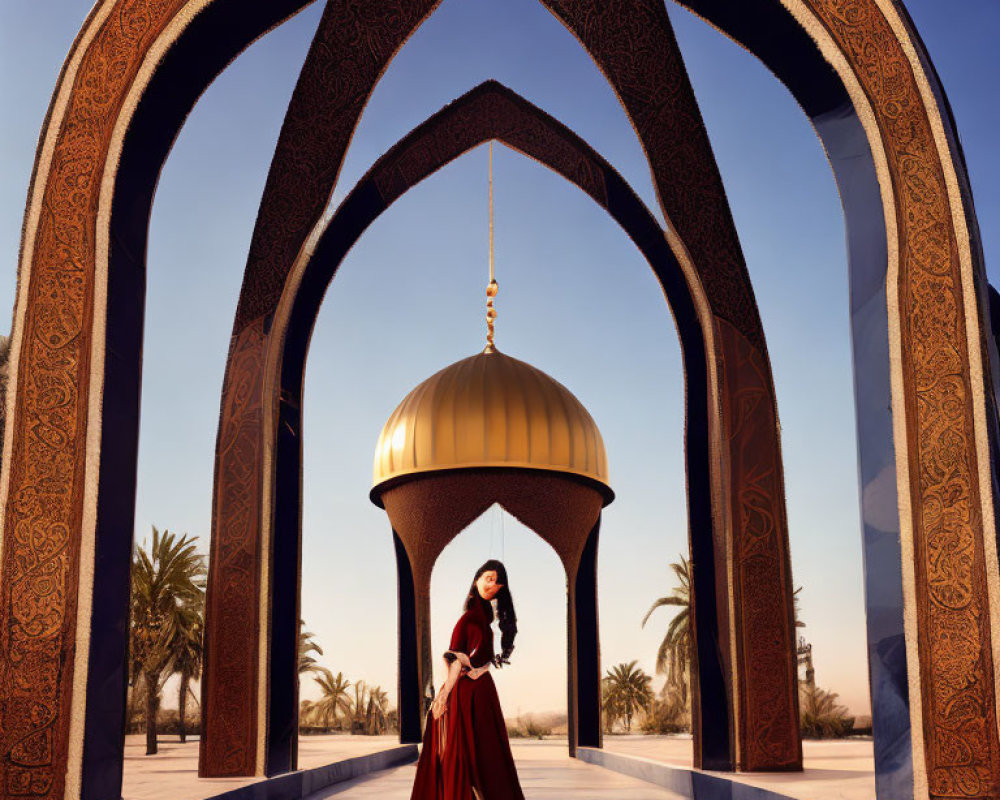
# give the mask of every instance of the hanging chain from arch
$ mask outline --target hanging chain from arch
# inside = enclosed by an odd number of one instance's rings
[[[487,298],[487,311],[486,315],[487,327],[487,345],[484,352],[494,352],[494,324],[497,314],[494,305],[494,299],[498,292],[498,285],[494,276],[494,209],[493,186],[493,140],[489,144],[489,177],[488,181],[489,191],[489,266],[490,280],[486,290]]]

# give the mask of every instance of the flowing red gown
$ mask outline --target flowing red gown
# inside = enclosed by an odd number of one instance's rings
[[[471,610],[464,613],[454,628],[449,651],[463,663],[462,672],[448,697],[446,712],[436,721],[432,713],[428,715],[411,800],[523,800],[496,689],[489,670],[485,668],[477,678],[469,677],[471,664],[473,675],[494,660],[493,634],[484,604],[476,603]]]

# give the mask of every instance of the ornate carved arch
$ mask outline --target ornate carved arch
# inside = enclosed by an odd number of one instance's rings
[[[1000,793],[1000,584],[997,555],[996,440],[996,353],[983,355],[984,333],[989,330],[987,288],[969,182],[949,107],[928,55],[902,4],[888,0],[753,0],[735,5],[718,0],[691,0],[683,3],[760,57],[789,88],[812,121],[831,160],[840,189],[848,231],[854,365],[864,531],[866,603],[878,797],[990,797]]]
[[[371,91],[392,57],[441,0],[380,0],[363,3],[333,1],[326,6],[286,113],[255,226],[237,309],[223,389],[213,500],[213,523],[206,616],[206,660],[202,686],[214,687],[204,693],[199,769],[201,776],[273,774],[294,765],[298,707],[288,705],[297,692],[296,665],[273,658],[272,653],[292,653],[297,643],[298,597],[273,597],[271,582],[286,569],[297,569],[298,555],[273,551],[271,490],[275,474],[260,445],[269,421],[262,413],[261,374],[274,311],[288,268],[306,242],[309,231],[323,213],[335,185],[346,149]],[[272,635],[271,622],[281,625]]]
[[[130,563],[132,541],[147,222],[158,171],[187,113],[208,84],[246,45],[308,4],[308,0],[285,0],[248,4],[240,0],[105,0],[96,4],[68,54],[44,124],[25,213],[14,321],[0,503],[3,509],[0,584],[0,790],[3,797],[120,797]]]
[[[455,101],[395,144],[358,183],[328,222],[321,223],[310,236],[311,245],[297,260],[271,320],[270,342],[263,376],[256,375],[257,361],[247,365],[248,373],[233,376],[236,385],[258,382],[263,386],[262,419],[273,421],[264,437],[265,459],[274,464],[274,550],[296,555],[300,533],[301,482],[300,475],[302,387],[309,338],[324,295],[343,258],[370,224],[406,191],[475,146],[495,138],[547,166],[584,191],[619,223],[645,256],[664,290],[678,329],[685,364],[688,497],[692,558],[713,565],[709,412],[710,380],[705,344],[691,288],[660,227],[619,174],[569,129],[498,83],[489,80]],[[713,582],[700,584],[696,620],[700,693],[695,691],[701,734],[723,749],[728,747],[730,695],[719,654],[716,594],[723,590]],[[581,721],[580,730],[570,730],[571,752],[579,736],[580,744],[600,746],[599,695],[596,642],[592,653],[578,652],[568,674],[593,675],[593,685],[570,686],[570,717]],[[416,681],[412,696],[406,686],[401,689],[401,722],[406,737],[419,742],[423,680],[402,668],[401,682]],[[576,582],[593,581],[593,576],[570,574],[571,602],[580,606],[578,616],[596,620],[595,592],[577,591]],[[794,663],[771,673],[776,683],[785,680],[786,713],[793,724],[796,717]],[[276,605],[279,595],[298,598],[298,562],[292,559],[281,583],[272,582]],[[430,588],[422,585],[402,593],[409,598],[400,609],[401,619],[415,616],[410,606]],[[796,725],[790,724],[782,732],[795,738],[787,747],[798,750]],[[421,652],[417,660],[426,675],[430,654]],[[286,625],[297,625],[298,614],[289,614]],[[284,701],[293,712],[297,705],[288,697]],[[791,663],[792,653],[777,653]],[[591,634],[573,629],[574,636]]]
[[[696,738],[695,763],[717,769],[797,769],[802,763],[797,734],[793,618],[783,487],[774,394],[758,314],[717,168],[666,15],[642,9],[629,24],[643,31],[627,30],[647,55],[642,63],[615,66],[598,43],[585,43],[622,97],[639,133],[658,137],[651,163],[666,217],[679,222],[670,242],[683,266],[710,355],[708,409],[711,518],[700,530],[712,532],[712,546],[692,562],[697,624],[703,625],[704,667],[718,663],[711,703],[697,710],[701,735]],[[276,505],[275,485],[297,474],[297,469],[277,471],[271,449],[277,446],[275,388],[265,385],[278,356],[271,343],[282,334],[271,329],[279,318],[279,278],[296,283],[306,253],[318,237],[319,200],[330,195],[344,150],[315,143],[317,119],[337,130],[356,117],[343,101],[369,95],[377,76],[370,70],[356,75],[354,90],[328,92],[319,78],[301,82],[293,96],[264,194],[239,305],[223,396],[213,521],[213,557],[210,581],[202,775],[230,774],[213,751],[222,739],[235,743],[236,726],[243,730],[243,771],[249,757],[252,725],[244,698],[255,691],[241,682],[253,674],[258,700],[256,710],[257,764],[266,759],[268,774],[291,763],[295,703],[276,676],[293,676],[289,653],[298,619],[298,595],[283,597],[298,577],[298,549],[279,542],[274,533],[280,520],[297,518]],[[321,27],[303,74],[328,76],[326,50],[336,51],[344,30]],[[217,621],[237,616],[247,622],[238,630],[224,631]],[[241,675],[240,684],[216,676],[214,663],[225,659],[225,675]],[[254,580],[269,612],[252,607]],[[258,577],[229,564],[254,565]],[[705,279],[713,281],[711,292],[700,288]],[[236,756],[235,744],[221,749]]]
[[[995,797],[1000,766],[997,725],[1000,597],[988,417],[994,410],[988,376],[997,369],[981,353],[983,281],[968,183],[942,93],[922,45],[899,4],[888,0],[688,0],[684,2],[763,59],[792,90],[818,129],[840,182],[850,240],[856,391],[860,436],[878,794],[882,797]],[[156,171],[193,99],[236,52],[305,2],[226,0],[104,0],[95,9],[70,52],[43,132],[24,228],[11,363],[13,375],[0,492],[4,522],[0,566],[0,690],[7,712],[1,723],[0,785],[6,795],[56,797],[115,792],[120,779],[120,697],[107,686],[120,686],[132,498],[143,265],[141,245]],[[647,33],[628,22],[662,12],[656,2],[553,3],[582,39],[607,46]],[[396,1],[363,4],[365,13],[416,15],[432,7]],[[626,104],[670,99],[627,80],[615,84]],[[645,129],[639,133],[652,160],[661,140]],[[89,612],[94,603],[119,611],[98,619]],[[373,19],[352,19],[347,29],[375,28]],[[625,53],[601,66],[631,69]],[[113,433],[100,421],[118,413]],[[118,174],[134,163],[129,182]],[[164,125],[142,124],[164,114]]]

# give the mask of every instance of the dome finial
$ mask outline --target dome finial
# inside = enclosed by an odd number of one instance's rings
[[[489,143],[488,177],[489,197],[489,268],[490,280],[486,290],[487,298],[487,311],[486,315],[487,327],[487,343],[484,353],[490,353],[495,352],[494,337],[494,324],[497,314],[494,305],[494,299],[498,292],[498,284],[494,276],[494,210],[493,187],[493,139]]]

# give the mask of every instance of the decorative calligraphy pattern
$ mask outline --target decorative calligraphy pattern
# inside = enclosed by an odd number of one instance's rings
[[[257,738],[259,610],[261,583],[260,557],[261,429],[262,377],[265,336],[262,321],[243,329],[231,347],[217,446],[217,469],[226,471],[217,477],[213,506],[214,518],[226,520],[225,537],[212,533],[209,582],[206,609],[205,664],[202,712],[204,734],[200,740],[199,776],[208,777],[254,775]]]
[[[770,710],[793,704],[788,691],[798,691],[794,671],[790,681],[773,680],[773,675],[789,675],[788,653],[794,648],[794,621],[787,603],[791,593],[790,564],[780,557],[787,524],[784,515],[781,460],[776,437],[775,401],[769,368],[762,356],[730,323],[716,320],[716,336],[721,348],[720,382],[730,390],[723,394],[723,413],[728,440],[731,479],[729,500],[738,536],[732,544],[733,573],[737,638],[736,662],[744,688],[738,693],[741,763],[746,770],[766,764],[770,769],[791,768],[798,764],[800,743],[797,729],[787,724],[787,719]]]
[[[145,52],[186,0],[119,0],[100,26],[80,62],[51,158],[37,229],[25,233],[35,237],[17,378],[16,406],[9,424],[15,426],[0,582],[0,691],[0,790],[7,796],[63,798],[76,641],[76,605],[80,570],[83,484],[93,322],[96,211],[111,133]]]
[[[997,731],[996,703],[986,579],[984,540],[972,404],[972,382],[967,352],[961,268],[945,180],[935,139],[914,74],[900,41],[874,0],[807,0],[847,58],[873,108],[889,164],[895,202],[900,251],[899,298],[898,318],[901,336],[914,529],[918,634],[925,754],[931,798],[983,798],[1000,796],[1000,744]]]
[[[0,576],[0,786],[7,795],[54,798],[63,796],[74,653],[93,297],[95,214],[111,129],[143,55],[185,0],[118,0],[85,52],[55,145],[34,238],[34,255],[22,321],[23,336],[12,425],[14,436]],[[911,465],[926,759],[932,796],[946,799],[1000,795],[1000,769],[979,493],[960,267],[946,189],[930,124],[905,52],[874,0],[806,0],[840,46],[871,100],[886,148],[895,193],[901,258],[899,314]],[[363,102],[390,55],[436,2],[330,3],[319,40],[328,51],[311,56],[299,86],[330,84],[336,99],[331,117],[316,118],[294,98],[275,162],[286,166],[272,170],[252,248],[234,342],[220,437],[220,465],[231,484],[241,475],[255,496],[220,488],[239,523],[214,545],[225,563],[251,565],[256,555],[243,533],[260,497],[246,466],[258,470],[260,450],[243,447],[260,416],[249,394],[264,331],[263,309],[271,308],[305,232],[323,210],[305,203],[325,202]],[[714,180],[694,180],[689,170],[715,170],[671,36],[655,41],[662,28],[661,3],[552,0],[549,4],[598,58],[633,118],[657,176],[658,189],[671,219],[697,228],[703,212],[715,224],[729,213]],[[741,363],[767,366],[762,334],[741,258],[725,235],[702,237],[694,262],[705,265],[702,279],[715,313],[740,333],[730,341]],[[760,508],[760,475],[749,475],[736,503],[748,564],[757,556],[754,543],[777,537],[774,512]],[[759,430],[744,414],[774,402],[769,394],[750,394],[729,407],[736,430]],[[761,595],[757,571],[741,568],[742,591],[752,601]],[[216,568],[218,591],[234,585]]]
[[[715,314],[732,323],[753,344],[765,352],[757,307],[711,146],[663,3],[637,0],[541,0],[581,42],[616,91],[636,131],[652,169],[659,199],[682,239],[692,248],[692,257]]]
[[[441,0],[367,0],[363,2],[329,0],[301,73],[288,109],[265,186],[263,197],[251,242],[234,332],[274,310],[294,260],[313,225],[321,218],[336,181],[348,144],[371,92],[392,57],[426,17],[440,4]]]
[[[266,183],[247,262],[224,385],[216,468],[216,482],[212,537],[213,562],[209,578],[207,603],[204,732],[199,769],[201,776],[253,775],[256,761],[259,630],[258,594],[260,583],[262,513],[263,461],[270,444],[263,441],[263,364],[271,318],[292,265],[314,224],[322,217],[348,145],[371,90],[397,49],[441,0],[372,0],[363,3],[329,0],[290,102]],[[247,568],[254,573],[253,595],[243,592],[223,600],[238,585],[244,587]],[[256,402],[242,402],[238,396],[250,386],[257,394]],[[224,431],[238,432],[238,446],[229,446],[222,437]],[[252,619],[252,630],[244,627]]]
[[[726,369],[719,393],[740,416],[725,421],[739,426],[727,432],[731,497],[717,500],[731,504],[735,606],[736,662],[731,668],[739,671],[737,702],[740,708],[740,768],[745,770],[788,769],[802,765],[798,732],[798,706],[790,582],[782,578],[789,573],[789,555],[772,380],[759,315],[726,197],[706,132],[663,4],[646,0],[542,0],[580,40],[617,91],[649,159],[662,207],[689,251],[717,323],[752,350],[752,355],[740,345],[739,365],[753,363],[758,370]],[[745,612],[766,608],[781,610],[765,617]],[[759,525],[765,521],[767,547],[758,547],[762,534]],[[760,448],[750,463],[743,460],[754,448]],[[745,549],[754,553],[752,558],[740,555]]]
[[[558,172],[589,195],[605,209],[608,204],[604,172],[612,168],[595,156],[587,145],[568,129],[497,82],[487,81],[454,102],[411,133],[377,162],[370,174],[387,206],[424,178],[468,149],[495,137]]]

